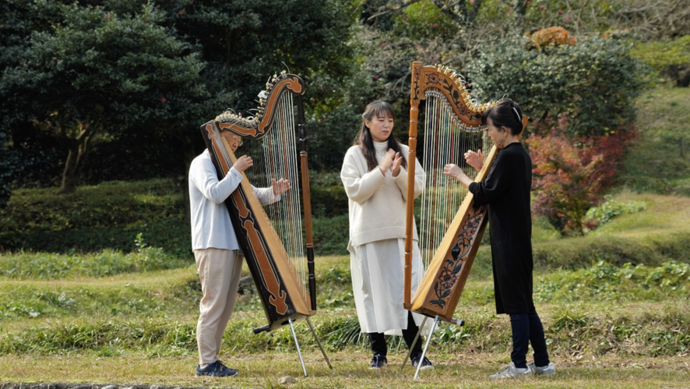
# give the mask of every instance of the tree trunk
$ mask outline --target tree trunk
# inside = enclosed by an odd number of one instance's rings
[[[77,176],[76,172],[78,167],[77,159],[78,161],[78,146],[73,147],[71,144],[68,154],[62,176],[62,181],[59,193],[63,194],[75,192],[77,181]]]
[[[87,126],[86,124],[79,136],[71,143],[63,172],[61,187],[58,193],[62,194],[73,193],[76,189],[78,182],[82,163],[89,149],[90,141],[96,133]]]
[[[526,7],[525,0],[517,0],[515,4],[515,11],[517,15],[517,27],[522,28],[524,21],[526,13]]]

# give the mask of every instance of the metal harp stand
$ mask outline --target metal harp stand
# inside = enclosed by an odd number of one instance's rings
[[[301,366],[303,371],[304,377],[308,377],[308,376],[304,362],[299,345],[299,344],[293,324],[293,319],[289,317],[288,321],[291,331],[296,347]],[[326,354],[318,337],[315,332],[313,327],[308,317],[305,317],[305,319],[311,332],[314,337],[321,352],[330,369],[334,369],[333,368]]]
[[[420,371],[433,334],[438,324],[440,316],[436,315],[422,353],[416,369],[414,379],[417,379]],[[425,325],[427,320],[429,317],[425,316],[421,326],[420,326],[408,353],[401,366],[400,372],[403,370],[407,362],[410,358],[412,351],[418,340]],[[464,325],[464,321],[458,319],[457,324],[460,325]]]

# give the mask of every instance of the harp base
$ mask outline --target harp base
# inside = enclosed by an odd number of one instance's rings
[[[295,313],[294,311],[290,314],[277,318],[274,317],[272,318],[269,317],[269,324],[265,326],[253,329],[255,330],[252,331],[256,334],[263,332],[268,332],[277,330],[283,327],[289,325],[289,320],[296,321],[311,316],[317,312],[315,311],[311,311],[307,314],[301,313]]]
[[[301,353],[296,335],[293,324],[298,318],[304,317],[307,324],[311,332],[314,337],[321,352],[329,368],[333,369],[329,359],[309,319],[309,316],[295,315],[293,317],[289,317],[286,321],[280,323],[279,327],[285,325],[289,325],[293,336],[302,368],[303,368],[304,376],[307,377],[306,369],[304,363]],[[269,332],[275,329],[275,325],[268,325],[263,327],[257,328],[252,331],[256,334],[265,331]]]

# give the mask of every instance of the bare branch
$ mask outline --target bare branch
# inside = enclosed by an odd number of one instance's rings
[[[384,6],[380,7],[378,12],[374,14],[367,18],[367,20],[372,20],[382,16],[384,16],[396,11],[402,10],[410,6],[424,0],[410,0],[410,1],[406,3],[402,6],[399,8],[392,9],[394,8],[388,6]]]
[[[646,11],[652,9],[656,8],[658,5],[662,3],[661,1],[654,4],[649,5],[641,8],[635,9],[624,9],[619,11],[615,11],[612,13],[617,14],[628,14],[641,13]]]
[[[466,18],[460,16],[456,13],[451,10],[439,0],[432,0],[433,3],[438,7],[440,11],[448,16],[455,22],[463,26],[466,22]]]
[[[479,9],[483,0],[475,0],[472,6],[472,8],[468,17],[468,21],[473,24],[476,19]]]

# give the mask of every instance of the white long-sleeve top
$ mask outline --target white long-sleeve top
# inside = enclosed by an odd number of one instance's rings
[[[385,239],[405,238],[407,181],[408,174],[406,169],[402,167],[397,177],[393,177],[390,170],[383,174],[378,167],[370,171],[360,145],[356,145],[349,148],[345,156],[341,172],[341,178],[349,200],[349,210],[350,240],[347,248]],[[420,163],[415,159],[415,187],[414,192],[415,198],[421,194],[425,185],[426,175]],[[387,142],[374,142],[376,153],[377,161],[381,162],[387,150]],[[401,144],[402,154],[407,161],[408,153],[408,147]],[[416,226],[413,225],[413,239],[418,240]]]
[[[223,179],[219,180],[209,152],[205,150],[192,161],[189,172],[189,187],[191,222],[192,250],[212,248],[234,250],[240,249],[234,229],[231,222],[228,210],[224,202],[240,184],[243,178],[242,174],[233,167]],[[261,204],[269,204],[280,200],[280,195],[275,196],[272,188],[253,188]]]

